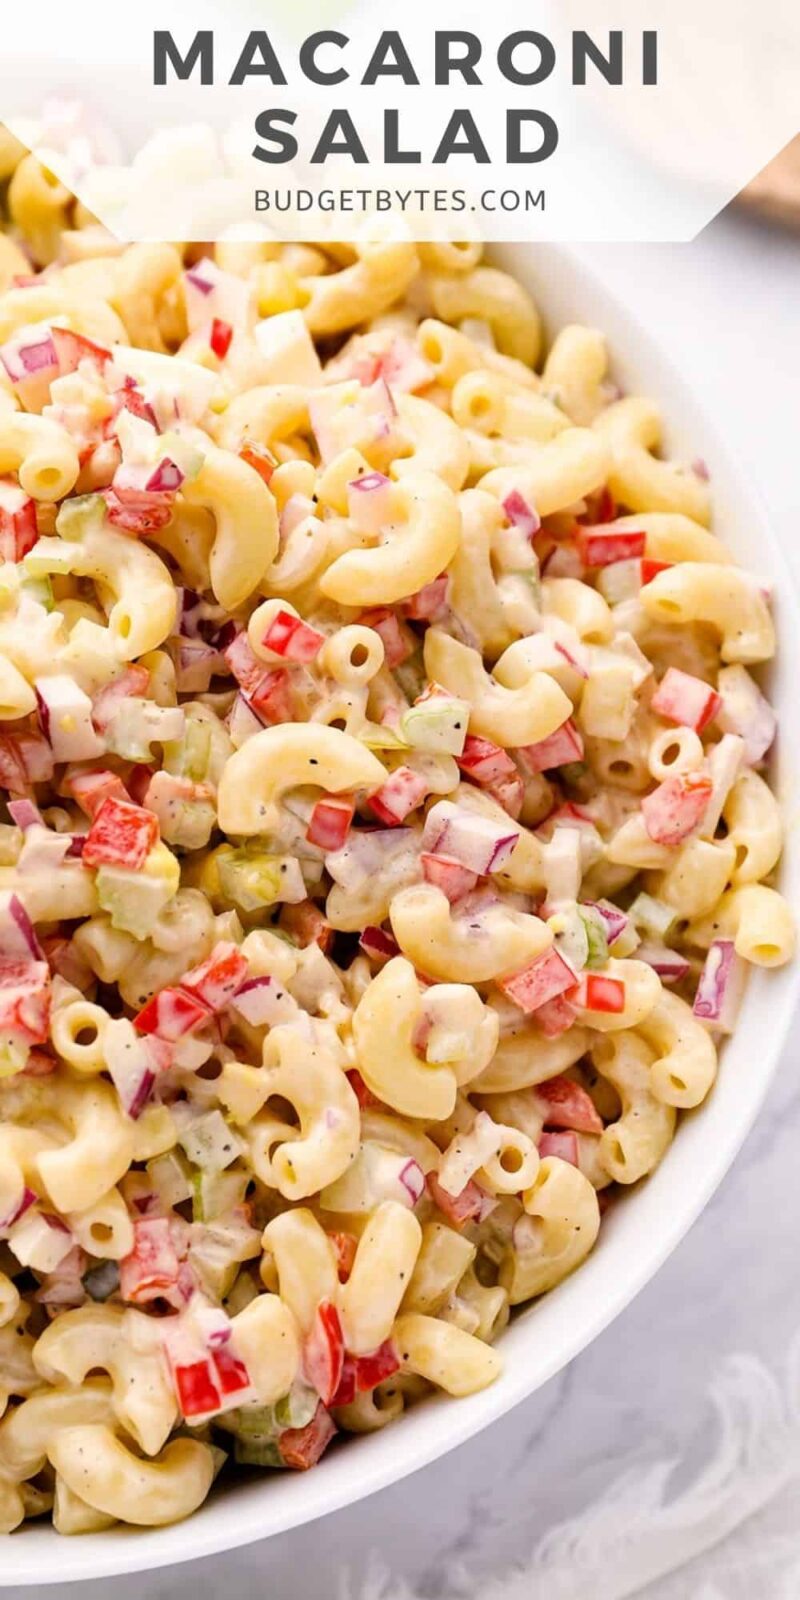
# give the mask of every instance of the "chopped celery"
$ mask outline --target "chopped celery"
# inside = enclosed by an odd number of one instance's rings
[[[629,908],[629,914],[636,926],[643,929],[647,934],[660,940],[666,940],[677,918],[677,911],[666,903],[655,898],[644,892],[640,892]]]
[[[138,939],[144,939],[151,933],[161,912],[177,892],[180,881],[179,863],[163,843],[159,841],[150,852],[142,868],[137,870],[107,865],[99,867],[96,876],[96,889],[100,905],[110,916],[114,929],[130,933]]]
[[[283,1468],[285,1464],[276,1439],[243,1439],[236,1435],[234,1443],[234,1459],[239,1464],[278,1468]]]
[[[579,907],[578,915],[584,926],[587,942],[587,951],[586,966],[590,969],[604,968],[608,960],[608,941],[606,928],[600,913],[589,907]]]
[[[56,530],[61,539],[72,541],[80,540],[88,532],[99,532],[104,525],[106,512],[105,500],[98,493],[70,498],[62,502],[56,520]]]
[[[167,1209],[174,1207],[192,1196],[192,1173],[186,1160],[180,1151],[173,1149],[160,1156],[149,1161],[146,1168],[150,1180],[163,1205]]]
[[[225,1423],[226,1429],[245,1438],[258,1438],[262,1439],[274,1437],[279,1430],[276,1418],[276,1408],[271,1405],[252,1404],[239,1407],[229,1413]],[[280,1425],[288,1426],[287,1422]],[[283,1403],[279,1400],[278,1405]]]
[[[53,574],[63,576],[70,574],[75,558],[75,554],[66,538],[43,536],[26,555],[22,564],[27,579],[37,579]],[[72,502],[65,501],[62,510]]]
[[[370,722],[365,722],[358,732],[359,741],[371,749],[376,750],[384,749],[389,750],[407,748],[407,743],[398,732],[387,726]]]
[[[38,603],[48,612],[53,610],[55,602],[51,580],[47,574],[42,576],[24,579],[21,585],[21,592]]]
[[[23,1043],[11,1034],[0,1034],[0,1079],[7,1078],[18,1074],[24,1069],[29,1052],[27,1044]]]
[[[196,444],[185,436],[174,431],[171,431],[161,435],[157,442],[157,458],[161,461],[168,459],[174,462],[183,474],[185,481],[191,482],[199,475],[205,460],[204,452],[198,448]]]
[[[193,1221],[210,1222],[240,1204],[244,1199],[249,1180],[247,1173],[236,1171],[231,1172],[202,1168],[192,1175]]]
[[[412,747],[426,752],[458,755],[462,753],[468,729],[470,707],[466,701],[451,696],[435,695],[408,708],[401,716],[400,727],[406,742]]]
[[[164,769],[173,775],[186,778],[195,783],[206,782],[217,785],[225,765],[233,751],[233,744],[223,724],[208,708],[201,704],[190,702],[181,706],[186,719],[184,732],[181,738],[164,744]]]
[[[213,1173],[218,1173],[232,1164],[242,1152],[243,1147],[238,1137],[226,1123],[220,1111],[216,1109],[191,1122],[179,1135],[179,1141],[191,1162],[196,1166]]]
[[[299,865],[294,857],[270,854],[249,845],[238,847],[222,847],[216,853],[216,860],[220,893],[245,912],[252,912],[281,901],[296,902],[305,897],[305,887]]]
[[[553,928],[556,947],[576,973],[587,967],[590,950],[588,931],[585,921],[576,905],[562,906],[548,924]]]
[[[274,1404],[274,1413],[275,1421],[279,1429],[304,1427],[313,1420],[319,1401],[319,1396],[316,1390],[300,1380],[296,1380],[289,1392]]]
[[[211,750],[211,731],[209,726],[194,719],[188,719],[183,742],[183,755],[182,774],[194,782],[203,781],[207,774]]]

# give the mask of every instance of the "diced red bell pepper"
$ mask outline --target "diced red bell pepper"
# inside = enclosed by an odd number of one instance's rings
[[[234,943],[223,942],[217,945],[205,961],[189,971],[180,980],[180,987],[183,993],[191,995],[211,1011],[216,1012],[227,1006],[248,974],[248,961]]]
[[[108,796],[95,814],[84,845],[83,860],[85,865],[95,867],[106,865],[120,866],[135,871],[140,869],[159,839],[159,827],[156,817],[150,812],[129,802]]]
[[[245,440],[238,451],[239,458],[256,471],[268,486],[278,463],[276,459],[266,447],[252,440]]]
[[[102,733],[106,728],[126,698],[146,696],[150,681],[150,675],[147,669],[139,664],[134,663],[129,665],[109,683],[102,688],[93,699],[92,710],[92,719],[96,728]]]
[[[231,324],[221,318],[213,318],[211,326],[209,344],[212,351],[219,360],[223,360],[227,354],[233,338],[233,328]]]
[[[420,858],[425,880],[433,884],[444,892],[451,904],[473,889],[478,881],[478,874],[454,859],[446,856],[427,853],[423,853]]]
[[[203,1359],[186,1365],[174,1365],[172,1369],[181,1413],[186,1420],[212,1415],[220,1409],[220,1392],[216,1385],[209,1360]]]
[[[718,713],[722,704],[721,696],[709,685],[702,680],[675,667],[669,667],[651,700],[651,710],[673,723],[691,728],[698,733],[702,732]]]
[[[307,1470],[317,1463],[337,1431],[336,1427],[325,1406],[321,1402],[312,1421],[303,1428],[286,1430],[278,1437],[278,1445],[285,1467],[297,1470]]]
[[[643,587],[650,583],[660,572],[666,570],[676,563],[665,561],[661,561],[646,557],[642,557],[640,566],[641,574],[641,585]]]
[[[577,531],[577,546],[583,563],[588,567],[596,568],[603,567],[618,561],[644,556],[646,541],[645,530],[628,530],[610,529],[605,525],[580,526]]]
[[[48,1037],[51,997],[49,965],[46,960],[15,961],[6,959],[0,963],[0,1032],[13,1034],[27,1044],[44,1044]]]
[[[306,833],[306,840],[326,851],[336,851],[342,848],[347,837],[354,813],[354,804],[345,799],[327,795],[315,804]]]
[[[231,1397],[251,1388],[249,1373],[244,1363],[234,1355],[229,1345],[222,1345],[216,1350],[211,1358],[222,1398],[229,1400]]]
[[[134,1244],[132,1251],[119,1261],[121,1299],[134,1304],[144,1304],[157,1299],[165,1299],[179,1307],[183,1304],[183,1298],[178,1291],[178,1279],[180,1264],[172,1236],[169,1221],[166,1217],[144,1217],[133,1220]]]
[[[343,1283],[348,1280],[354,1263],[358,1242],[357,1238],[351,1233],[339,1231],[334,1231],[328,1234],[329,1241],[335,1253],[339,1281]]]
[[[563,995],[559,995],[537,1008],[535,1015],[535,1022],[546,1038],[555,1038],[565,1032],[574,1024],[576,1016],[575,1008],[565,999]]]
[[[289,672],[283,668],[269,669],[255,657],[245,632],[241,631],[223,652],[230,669],[240,686],[247,702],[262,721],[271,724],[292,721],[294,715]]]
[[[466,738],[462,754],[456,758],[459,768],[473,781],[480,786],[488,786],[500,780],[518,777],[516,766],[508,752],[491,741],[469,733]]]
[[[281,929],[295,938],[302,949],[316,942],[324,953],[331,948],[335,931],[313,901],[308,899],[293,905],[284,905],[281,911],[280,920]]]
[[[335,1408],[351,1404],[359,1393],[371,1392],[378,1384],[385,1381],[399,1370],[400,1362],[396,1348],[391,1340],[386,1340],[377,1350],[365,1356],[345,1355],[341,1380],[331,1404]]]
[[[419,805],[426,794],[428,786],[424,777],[404,765],[395,770],[383,785],[369,797],[370,808],[378,818],[389,826],[399,825]]]
[[[602,490],[596,495],[591,520],[593,524],[601,524],[615,520],[618,514],[618,507],[615,499],[608,487],[604,486]]]
[[[147,793],[156,769],[144,763],[135,763],[127,774],[127,788],[131,799],[138,805],[145,806]]]
[[[544,1103],[544,1123],[547,1128],[567,1129],[593,1134],[603,1133],[604,1125],[589,1094],[582,1086],[563,1075],[559,1075],[536,1085],[534,1095]]]
[[[187,993],[177,987],[166,987],[152,997],[134,1019],[134,1025],[138,1032],[156,1036],[160,1039],[169,1042],[175,1042],[197,1028],[208,1023],[212,1015],[208,1007],[197,997]]]
[[[518,820],[521,813],[525,792],[524,782],[520,774],[516,770],[512,776],[498,779],[486,785],[486,791],[506,812],[514,820]]]
[[[618,1014],[623,1012],[625,1007],[625,985],[622,980],[596,973],[588,973],[584,972],[576,985],[565,996],[572,1005],[600,1013]]]
[[[575,972],[555,947],[551,947],[518,972],[497,980],[498,988],[526,1014],[535,1012],[546,1003],[565,993],[575,985]]]
[[[525,767],[532,773],[538,773],[574,762],[582,760],[584,752],[583,738],[572,720],[568,718],[565,723],[546,738],[533,744],[520,747],[518,753]]]
[[[112,486],[103,491],[108,519],[112,525],[125,532],[136,534],[147,534],[164,528],[170,520],[173,512],[173,498],[163,492],[127,491],[122,495],[117,487]]]
[[[376,608],[362,613],[357,620],[360,625],[369,627],[378,633],[383,641],[386,665],[391,669],[401,664],[412,655],[416,647],[417,642],[410,630],[402,624],[396,614],[387,608]]]
[[[280,610],[273,618],[262,640],[264,646],[283,658],[295,662],[308,663],[316,657],[325,641],[325,635],[288,611]]]
[[[338,1408],[352,1404],[358,1391],[357,1380],[357,1358],[345,1353],[340,1383],[331,1402],[332,1407]]]
[[[712,793],[712,779],[704,771],[688,771],[665,779],[656,789],[642,799],[641,808],[647,834],[657,844],[676,845],[682,842],[702,820]]]
[[[65,779],[64,786],[69,792],[86,815],[92,818],[105,799],[112,797],[122,800],[128,800],[128,792],[119,775],[108,770],[101,769],[93,771],[73,771]]]
[[[52,325],[51,334],[61,376],[77,371],[80,361],[89,360],[102,372],[106,362],[112,359],[111,351],[97,344],[85,336],[68,329]]]
[[[341,1379],[345,1355],[343,1334],[338,1311],[331,1302],[325,1301],[318,1306],[314,1322],[303,1343],[302,1364],[307,1380],[317,1391],[325,1405],[329,1405],[338,1388]]]
[[[0,479],[0,558],[6,561],[19,562],[36,544],[39,536],[37,523],[35,502],[12,479],[4,477]]]
[[[374,1352],[356,1358],[356,1392],[370,1392],[380,1383],[385,1381],[400,1369],[399,1357],[394,1343],[391,1339],[384,1341]]]
[[[439,1182],[434,1173],[428,1173],[426,1183],[429,1194],[437,1207],[456,1228],[460,1228],[468,1221],[473,1220],[481,1214],[485,1197],[484,1193],[473,1180],[469,1180],[457,1196],[451,1195]]]
[[[442,573],[414,594],[402,602],[402,611],[410,620],[423,621],[433,621],[440,618],[446,606],[449,579],[447,573]]]
[[[374,1095],[357,1069],[351,1069],[345,1074],[355,1094],[361,1109],[379,1107],[384,1103]]]
[[[265,670],[259,682],[250,694],[245,697],[261,720],[271,725],[294,721],[294,710],[289,672],[285,669]]]
[[[246,631],[241,630],[223,652],[224,657],[232,674],[245,694],[249,696],[252,691],[256,688],[268,669],[256,657],[250,645]]]
[[[579,1168],[579,1147],[575,1132],[544,1132],[540,1137],[536,1147],[542,1160],[549,1156],[558,1158]]]

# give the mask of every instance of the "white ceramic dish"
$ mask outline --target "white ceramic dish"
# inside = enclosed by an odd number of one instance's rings
[[[29,1524],[4,1542],[0,1586],[35,1585],[109,1576],[186,1561],[249,1543],[321,1517],[397,1481],[475,1435],[551,1378],[612,1321],[655,1273],[693,1223],[727,1171],[754,1120],[780,1056],[800,991],[800,965],[779,972],[753,972],[737,1033],[725,1048],[720,1078],[707,1104],[684,1120],[673,1145],[656,1173],[610,1213],[595,1251],[577,1274],[516,1318],[502,1340],[506,1371],[497,1385],[467,1400],[430,1400],[381,1433],[347,1441],[309,1474],[270,1474],[226,1487],[187,1522],[150,1532],[127,1529],[73,1539],[61,1539],[48,1527]],[[800,675],[800,612],[790,576],[753,492],[741,478],[690,392],[632,316],[562,248],[513,246],[495,247],[494,259],[520,277],[534,292],[552,329],[576,319],[598,325],[608,335],[617,379],[626,387],[655,396],[669,422],[669,444],[688,460],[702,454],[712,473],[717,526],[745,565],[774,581],[780,651],[768,685],[784,731],[773,775],[787,821],[788,835],[780,885],[796,912],[800,909],[800,845],[794,813],[800,773],[800,756],[792,740]]]

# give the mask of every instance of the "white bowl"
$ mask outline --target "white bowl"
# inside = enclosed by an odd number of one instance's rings
[[[609,1214],[594,1253],[573,1277],[515,1318],[501,1342],[506,1372],[493,1387],[467,1400],[430,1399],[380,1433],[347,1440],[309,1474],[271,1474],[225,1487],[188,1521],[156,1531],[119,1530],[64,1540],[47,1527],[30,1523],[4,1543],[0,1586],[92,1579],[187,1561],[265,1538],[334,1511],[403,1478],[478,1433],[556,1374],[615,1318],[651,1278],[691,1226],[722,1179],[752,1125],[777,1064],[792,1019],[800,985],[800,965],[773,972],[753,971],[737,1033],[724,1049],[720,1076],[707,1104],[684,1119],[660,1168]],[[622,306],[561,247],[496,246],[493,257],[531,287],[552,329],[572,320],[596,324],[609,338],[616,378],[627,388],[656,397],[668,421],[668,444],[687,460],[702,454],[712,473],[717,527],[745,565],[774,581],[780,651],[768,688],[784,728],[773,775],[789,826],[780,886],[796,911],[800,908],[800,851],[789,802],[796,793],[800,760],[787,733],[795,726],[800,671],[800,615],[791,580],[758,501],[716,439],[704,414],[660,351]]]

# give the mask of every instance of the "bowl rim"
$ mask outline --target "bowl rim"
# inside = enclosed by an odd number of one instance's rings
[[[0,1587],[73,1582],[160,1568],[235,1549],[309,1523],[382,1490],[456,1449],[524,1400],[566,1366],[614,1320],[655,1275],[701,1213],[729,1169],[754,1122],[783,1053],[800,993],[800,961],[777,971],[753,974],[737,1032],[725,1047],[724,1060],[734,1054],[737,1040],[757,1024],[759,998],[768,999],[772,1033],[767,1043],[759,1031],[758,1070],[743,1088],[727,1085],[724,1069],[709,1101],[683,1120],[679,1135],[660,1168],[623,1202],[607,1231],[625,1245],[629,1233],[638,1244],[625,1272],[615,1273],[616,1248],[597,1249],[573,1277],[517,1315],[500,1341],[507,1358],[505,1373],[492,1388],[455,1403],[443,1396],[424,1401],[401,1419],[401,1427],[350,1439],[344,1449],[332,1452],[314,1472],[244,1482],[210,1501],[188,1520],[155,1530],[118,1529],[65,1541],[48,1528],[27,1524],[5,1544]],[[787,668],[784,715],[788,720],[791,685],[800,675],[800,603],[783,549],[772,530],[758,492],[740,470],[703,408],[658,342],[575,251],[559,244],[493,245],[489,258],[513,266],[524,281],[535,284],[555,268],[576,318],[593,308],[605,333],[610,327],[613,364],[655,369],[658,403],[665,389],[664,411],[667,433],[674,433],[676,400],[698,445],[710,456],[740,528],[748,524],[750,553],[762,549],[778,586],[780,667]],[[792,860],[781,876],[797,880],[789,901],[800,907],[800,846],[786,841]],[[716,1137],[706,1149],[701,1129],[718,1124]],[[537,1362],[526,1361],[526,1347],[544,1346]],[[545,286],[542,296],[545,322],[554,297]],[[682,1165],[694,1176],[691,1183],[679,1181]],[[596,1279],[603,1298],[591,1294]]]

